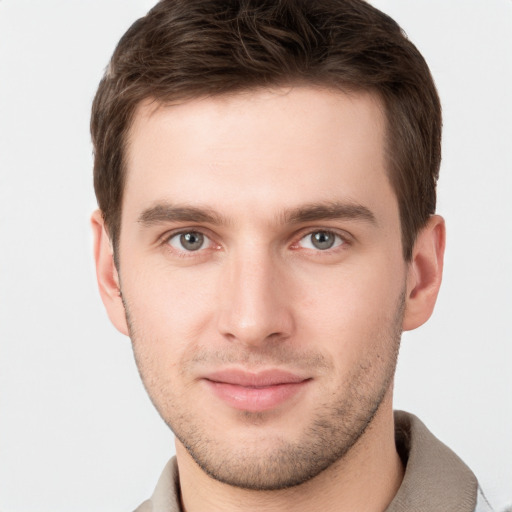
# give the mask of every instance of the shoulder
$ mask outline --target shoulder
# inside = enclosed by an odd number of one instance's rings
[[[136,512],[153,512],[153,507],[151,501],[152,500],[146,500],[133,511]]]
[[[177,462],[174,456],[167,464],[161,474],[151,498],[143,502],[134,512],[180,512],[179,495],[180,495],[179,486],[179,480]]]
[[[477,499],[478,483],[474,474],[458,456],[432,434],[427,428],[416,416],[400,411],[395,411],[395,437],[397,449],[404,463],[405,471],[403,480],[398,492],[386,512],[403,512],[411,510],[421,510],[425,512],[436,512],[440,510],[447,510],[461,512],[487,512],[487,509],[477,509]]]

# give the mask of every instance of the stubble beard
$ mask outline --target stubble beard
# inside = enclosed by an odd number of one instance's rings
[[[199,467],[212,478],[229,485],[245,489],[265,491],[282,490],[305,483],[345,457],[370,427],[393,382],[399,350],[405,304],[405,298],[402,292],[394,316],[376,336],[378,350],[370,355],[355,368],[340,387],[343,391],[338,393],[336,399],[319,404],[312,415],[312,419],[298,440],[292,442],[284,436],[274,439],[271,448],[262,448],[266,440],[244,443],[240,446],[232,446],[228,432],[224,432],[222,439],[212,437],[210,428],[197,419],[195,408],[172,392],[172,382],[155,379],[154,364],[142,351],[148,339],[142,339],[132,320],[126,302],[125,309],[136,362],[143,382],[150,398],[163,419]],[[265,413],[241,412],[240,418],[253,426],[259,424],[263,427],[267,418]],[[301,363],[306,366],[330,364],[316,353],[309,358],[301,354]],[[270,360],[266,354],[244,355],[245,360],[253,362],[259,358],[264,361],[285,359],[285,354],[280,355],[276,352]],[[231,355],[223,360],[242,362],[240,355]],[[195,358],[214,357],[223,357],[206,353]]]

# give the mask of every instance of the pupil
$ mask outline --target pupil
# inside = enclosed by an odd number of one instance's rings
[[[334,243],[334,238],[331,233],[325,232],[317,232],[312,235],[312,241],[313,245],[319,249],[328,249],[332,247]]]
[[[193,251],[200,249],[203,244],[204,239],[203,234],[195,232],[186,233],[181,235],[180,240],[183,247],[188,250]]]

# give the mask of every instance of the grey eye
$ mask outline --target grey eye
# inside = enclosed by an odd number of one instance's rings
[[[340,236],[330,231],[319,230],[314,232],[310,233],[301,239],[300,244],[303,247],[309,249],[323,250],[327,250],[340,245],[344,243],[344,242]]]
[[[324,232],[316,232],[311,235],[311,241],[314,246],[319,249],[323,250],[331,248],[334,244],[335,238],[333,234],[328,232]]]
[[[194,232],[189,233],[185,233],[180,235],[180,242],[183,247],[188,250],[193,251],[197,250],[201,248],[204,242],[204,236],[200,233]]]
[[[169,245],[173,247],[178,250],[192,251],[196,251],[204,248],[209,240],[200,232],[191,231],[189,232],[179,233],[171,237],[168,241]]]

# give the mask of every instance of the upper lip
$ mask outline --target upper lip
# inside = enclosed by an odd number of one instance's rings
[[[207,374],[204,379],[214,382],[241,386],[246,387],[266,387],[278,385],[299,383],[309,379],[308,378],[288,371],[277,369],[271,369],[255,372],[237,369],[226,369]]]

